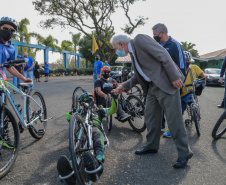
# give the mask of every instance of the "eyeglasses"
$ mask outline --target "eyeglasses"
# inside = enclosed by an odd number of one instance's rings
[[[2,30],[12,32],[10,33],[15,33],[16,30],[12,28],[5,27],[1,27]]]
[[[102,73],[106,74],[110,74],[110,72],[109,71],[105,71]]]

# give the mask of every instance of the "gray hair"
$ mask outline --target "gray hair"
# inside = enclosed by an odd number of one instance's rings
[[[124,43],[129,43],[132,38],[128,35],[126,34],[114,34],[116,35],[112,36],[111,41],[111,43],[113,43],[117,45],[118,45],[118,44],[120,41]]]
[[[152,30],[157,30],[158,32],[165,31],[163,32],[168,33],[168,29],[167,28],[164,24],[159,23],[152,27]]]
[[[22,54],[28,56],[28,54],[29,53],[25,52]]]

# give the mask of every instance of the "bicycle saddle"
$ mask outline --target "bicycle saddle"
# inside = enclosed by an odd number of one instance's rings
[[[29,87],[33,86],[33,83],[31,82],[27,83],[19,83],[18,85],[22,87]]]

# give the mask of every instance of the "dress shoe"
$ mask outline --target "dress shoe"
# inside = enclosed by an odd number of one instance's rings
[[[136,151],[135,154],[140,155],[151,153],[157,153],[158,151],[159,150],[148,149],[144,147],[144,148],[141,149]]]
[[[224,108],[224,105],[217,105],[218,108]]]
[[[186,166],[190,158],[191,159],[193,155],[193,153],[189,154],[187,157],[183,158],[178,158],[177,162],[175,163],[173,167],[176,168],[182,168]]]

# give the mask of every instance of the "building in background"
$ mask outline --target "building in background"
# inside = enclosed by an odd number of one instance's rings
[[[221,49],[223,50],[220,50],[213,52],[202,55],[198,58],[194,57],[192,57],[195,62],[196,66],[197,65],[203,70],[207,68],[216,68],[221,69],[222,65],[223,62],[226,55],[226,49]]]

